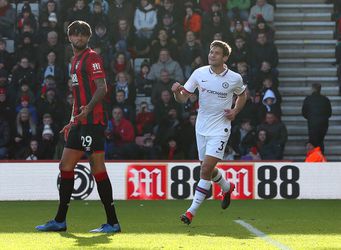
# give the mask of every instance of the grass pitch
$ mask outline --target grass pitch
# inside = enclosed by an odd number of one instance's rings
[[[232,201],[231,207],[226,210],[221,210],[219,201],[205,201],[190,226],[180,223],[179,216],[190,205],[190,201],[117,201],[116,206],[123,233],[113,235],[87,233],[90,229],[94,229],[105,222],[104,209],[99,201],[71,201],[67,222],[69,231],[61,233],[48,233],[36,232],[34,227],[54,217],[58,203],[54,201],[34,202],[0,202],[0,249],[144,249],[278,249],[278,247],[251,233],[246,229],[235,222],[235,220],[243,220],[264,233],[273,240],[280,243],[290,249],[341,249],[341,200],[250,200],[246,201]]]

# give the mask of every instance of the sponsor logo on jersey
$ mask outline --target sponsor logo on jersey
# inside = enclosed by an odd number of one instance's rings
[[[167,182],[166,175],[166,165],[149,166],[147,165],[130,165],[127,169],[126,186],[127,184],[127,199],[144,200],[165,199],[167,198],[166,187]]]
[[[253,175],[254,177],[253,169],[254,169],[252,164],[248,165],[249,164],[234,166],[230,166],[227,164],[219,164],[217,167],[221,170],[224,177],[228,180],[236,185],[236,187],[232,194],[231,198],[238,199],[253,199],[254,195],[254,189],[253,191],[254,184],[254,180]],[[218,184],[214,184],[214,199],[221,199],[221,189]]]

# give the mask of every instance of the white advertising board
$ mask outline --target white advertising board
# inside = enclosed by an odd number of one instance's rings
[[[268,162],[264,163],[240,162],[236,163],[222,162],[217,165],[225,177],[236,184],[236,188],[232,195],[232,199],[341,199],[341,163],[295,163],[281,162],[274,163]],[[200,169],[199,162],[111,162],[106,163],[108,174],[112,183],[115,200],[134,199],[152,200],[173,199],[192,199],[196,185],[200,177]],[[0,162],[0,200],[58,200],[58,179],[59,171],[57,162]],[[88,163],[80,163],[76,169],[73,199],[99,200],[96,184],[90,172]],[[214,184],[208,199],[220,199],[220,187]]]

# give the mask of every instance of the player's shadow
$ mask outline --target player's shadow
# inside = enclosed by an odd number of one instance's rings
[[[95,246],[101,244],[107,244],[111,242],[110,236],[112,236],[112,234],[109,235],[107,234],[96,235],[91,237],[86,237],[78,236],[72,233],[64,232],[59,234],[62,235],[60,236],[66,238],[71,239],[75,239],[76,241],[75,245],[78,247],[88,247]]]

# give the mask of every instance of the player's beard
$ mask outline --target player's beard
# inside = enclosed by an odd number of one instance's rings
[[[87,44],[81,45],[72,44],[73,48],[79,51],[81,51],[87,48]]]

